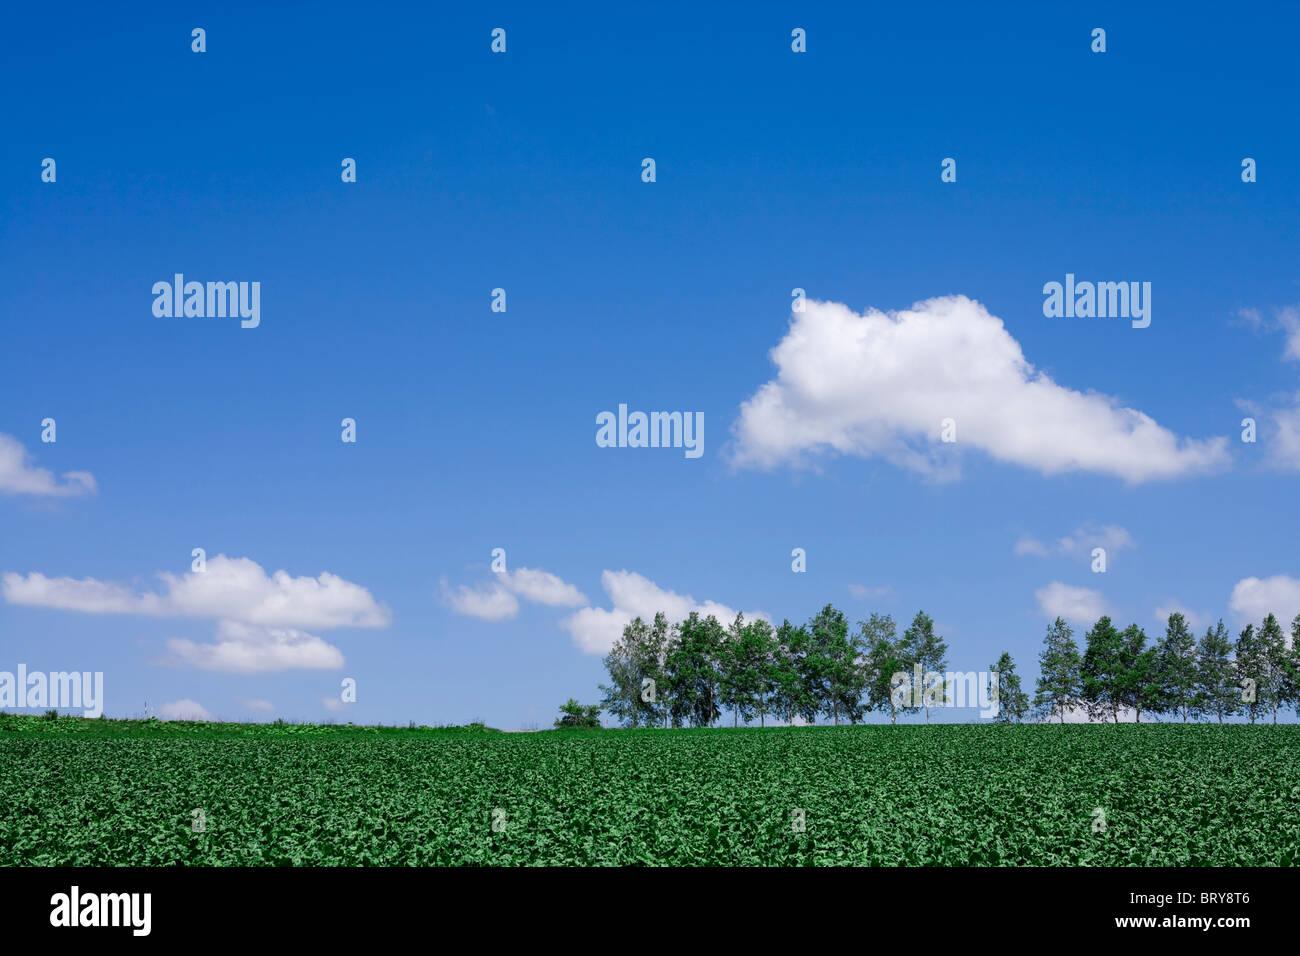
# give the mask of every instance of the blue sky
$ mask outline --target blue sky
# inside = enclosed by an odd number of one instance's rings
[[[0,71],[7,90],[0,185],[0,575],[0,668],[103,670],[110,715],[191,700],[217,717],[548,726],[563,699],[597,700],[602,628],[657,590],[800,621],[831,601],[857,620],[879,610],[905,623],[922,607],[935,618],[955,670],[982,669],[1008,649],[1031,685],[1045,624],[1061,609],[1104,609],[1159,633],[1158,610],[1178,606],[1236,629],[1263,609],[1300,612],[1300,559],[1291,539],[1300,453],[1300,291],[1294,11],[1184,6],[1176,18],[1112,3],[983,11],[939,4],[909,11],[764,4],[724,13],[689,5],[628,9],[495,6],[489,11],[311,3],[271,13],[249,4],[158,6],[129,21],[97,5],[12,11]],[[154,317],[151,287],[179,272],[196,281],[259,281],[261,321]],[[1151,282],[1153,320],[1045,318],[1043,286],[1070,273],[1082,280]],[[704,413],[704,451],[596,447],[595,416],[619,407]],[[193,548],[236,560],[187,585]],[[502,581],[489,570],[492,548],[505,548],[508,569],[546,572]],[[770,382],[785,418],[745,405]],[[329,709],[344,676],[357,680],[357,703]],[[958,441],[941,445],[937,409],[951,407]],[[1110,543],[1106,574],[1088,568],[1093,539]],[[1258,419],[1258,442],[1240,441],[1244,416]],[[818,303],[822,304],[791,314],[794,287]],[[792,548],[807,549],[807,573],[791,572]],[[357,182],[340,182],[342,158],[356,158]],[[957,182],[940,182],[943,158],[957,159]],[[1123,407],[1158,425],[1135,434]],[[1242,183],[1242,158],[1257,160],[1258,182]],[[1090,51],[1092,28],[1107,30],[1107,52]],[[506,53],[489,50],[494,27],[507,30]],[[357,442],[340,441],[342,418],[357,421]],[[490,311],[492,289],[506,289],[507,312]],[[791,51],[793,28],[807,30],[807,53]],[[191,52],[193,27],[206,29],[206,53]],[[1047,375],[1059,409],[1030,384]],[[56,182],[41,182],[43,158],[56,159]],[[57,442],[41,442],[44,418],[56,419]],[[642,158],[656,159],[656,182],[642,182]]]

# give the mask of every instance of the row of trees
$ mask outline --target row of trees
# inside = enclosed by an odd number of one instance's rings
[[[796,626],[787,620],[777,627],[762,619],[746,621],[741,614],[728,626],[692,611],[686,620],[671,625],[661,612],[649,623],[639,618],[630,623],[604,661],[610,677],[600,706],[626,726],[711,726],[730,710],[735,724],[757,718],[764,725],[769,715],[792,724],[796,718],[812,723],[822,714],[834,723],[858,723],[868,711],[888,712],[893,722],[899,715],[924,709],[928,723],[931,704],[943,697],[948,648],[928,615],[920,611],[900,637],[892,617],[873,614],[853,630],[845,614],[828,604],[806,624]],[[1001,674],[999,720],[1019,720],[1029,711],[1028,695],[1023,693],[1009,653],[989,668]],[[916,694],[897,694],[895,674],[912,675],[919,665],[925,686]]]
[[[1121,712],[1132,711],[1139,722],[1143,713],[1170,714],[1183,720],[1248,715],[1251,722],[1269,714],[1276,725],[1278,710],[1296,706],[1300,695],[1300,614],[1292,622],[1289,648],[1282,624],[1270,613],[1259,627],[1249,623],[1233,642],[1221,619],[1197,640],[1182,613],[1170,614],[1164,634],[1154,645],[1136,623],[1120,631],[1105,615],[1085,634],[1085,647],[1081,654],[1069,626],[1060,618],[1047,628],[1034,702],[1039,713],[1047,717],[1058,716],[1064,722],[1067,710],[1085,708],[1091,718],[1118,720]]]
[[[712,726],[729,710],[734,724],[767,719],[858,723],[871,710],[897,716],[930,709],[945,697],[948,647],[928,615],[919,611],[900,636],[892,617],[875,613],[852,629],[845,614],[829,604],[804,625],[737,618],[728,626],[695,612],[673,625],[659,612],[651,623],[638,618],[629,624],[604,661],[609,677],[600,706],[625,726]],[[1198,641],[1182,613],[1170,614],[1163,636],[1152,644],[1143,629],[1134,623],[1120,631],[1106,615],[1087,631],[1081,652],[1071,627],[1059,617],[1047,629],[1032,706],[1037,716],[1064,721],[1071,712],[1084,710],[1093,721],[1161,714],[1185,721],[1247,715],[1252,723],[1300,703],[1300,614],[1292,621],[1290,645],[1280,622],[1270,613],[1259,626],[1247,625],[1234,641],[1220,619]],[[990,681],[987,697],[998,700],[997,721],[1019,721],[1032,710],[1009,652],[988,668],[1000,678]],[[899,693],[900,674],[910,686],[915,673],[921,677],[915,693]]]

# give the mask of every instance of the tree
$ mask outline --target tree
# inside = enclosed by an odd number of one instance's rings
[[[562,716],[555,721],[554,726],[558,728],[600,728],[599,712],[600,707],[596,705],[580,705],[574,698],[570,698],[566,703],[560,706]]]
[[[765,726],[765,718],[768,708],[767,699],[775,650],[775,635],[771,624],[767,620],[757,619],[746,624],[743,631],[739,659],[743,675],[742,683],[750,710],[745,716],[747,720],[751,718],[755,708],[760,718],[760,726]]]
[[[693,726],[710,726],[720,717],[718,663],[726,631],[712,615],[701,620],[697,611],[692,611],[686,620],[676,625],[676,644],[669,653],[665,665],[666,676],[672,696],[670,711],[674,726],[680,726],[683,719],[689,720]]]
[[[896,638],[896,626],[891,616],[873,613],[868,621],[859,623],[859,644],[865,649],[866,657],[864,669],[868,707],[873,710],[888,711],[893,725],[900,713],[910,713],[916,711],[911,694],[901,701],[895,693],[896,675],[910,675],[913,663],[906,655],[900,641]]]
[[[1189,710],[1193,708],[1196,693],[1198,672],[1196,640],[1181,612],[1174,612],[1169,615],[1166,630],[1157,650],[1157,671],[1161,701],[1158,710],[1170,709],[1181,714],[1183,722],[1187,722]]]
[[[671,635],[665,614],[658,612],[651,626],[638,617],[624,627],[623,634],[603,660],[611,682],[599,686],[604,695],[600,707],[618,719],[624,727],[654,726],[667,716],[660,692],[665,682],[663,668],[669,647]]]
[[[731,709],[733,713],[733,727],[738,725],[740,711],[744,703],[745,692],[743,688],[743,678],[741,674],[740,649],[744,627],[744,615],[739,613],[728,628],[719,651],[718,662],[719,686],[719,702],[722,707]]]
[[[1292,620],[1290,656],[1287,661],[1286,673],[1285,698],[1293,707],[1300,717],[1300,613]]]
[[[1244,711],[1249,715],[1251,724],[1255,723],[1258,712],[1263,703],[1261,696],[1261,689],[1265,680],[1265,666],[1263,649],[1256,635],[1253,624],[1247,624],[1238,637],[1236,645],[1235,675],[1237,680]]]
[[[1143,710],[1159,711],[1165,704],[1157,673],[1157,647],[1147,647],[1147,637],[1143,629],[1134,622],[1121,633],[1121,667],[1119,693],[1121,702],[1135,709],[1135,722],[1140,723]]]
[[[937,697],[941,700],[946,697],[947,683],[944,675],[947,665],[947,644],[933,632],[933,619],[919,610],[903,636],[904,653],[912,659],[914,666],[920,664],[922,679],[921,693],[926,715],[926,723],[930,723],[930,705],[932,698]]]
[[[1082,696],[1081,661],[1077,645],[1073,638],[1073,631],[1063,618],[1059,617],[1048,627],[1044,642],[1044,647],[1039,656],[1040,675],[1036,683],[1034,702],[1036,709],[1047,717],[1054,711],[1060,715],[1061,723],[1064,723],[1065,708]]]
[[[1239,697],[1234,684],[1234,667],[1230,657],[1232,646],[1228,633],[1221,618],[1213,628],[1208,628],[1198,646],[1195,690],[1193,700],[1194,709],[1199,714],[1215,714],[1222,725],[1224,715],[1231,715],[1238,710]]]
[[[666,727],[668,720],[667,694],[669,689],[665,669],[666,661],[674,642],[674,632],[663,612],[657,612],[643,643],[639,644],[637,658],[641,681],[641,692],[637,697],[646,725],[657,725],[662,722]]]
[[[1284,704],[1289,696],[1289,686],[1290,654],[1286,645],[1285,632],[1274,614],[1269,613],[1257,633],[1262,677],[1260,684],[1263,701],[1271,710],[1273,724],[1276,725],[1279,705]]]
[[[1124,638],[1113,625],[1109,616],[1102,616],[1086,636],[1085,650],[1081,664],[1082,696],[1093,719],[1103,716],[1108,712],[1117,724],[1119,710],[1125,704],[1126,686],[1126,674]]]
[[[1029,711],[1029,696],[1022,690],[1020,676],[1016,673],[1014,661],[1009,652],[1003,652],[996,663],[990,666],[989,670],[995,675],[990,682],[989,693],[991,700],[997,701],[998,707],[995,720],[1004,723],[1017,722],[1023,719]]]
[[[850,636],[847,617],[828,603],[809,623],[807,629],[810,636],[809,650],[804,660],[809,684],[821,710],[831,716],[834,724],[838,725],[841,713],[855,724],[862,714],[861,702],[863,686],[859,664],[859,649],[856,637]]]
[[[742,719],[749,720],[757,711],[761,724],[766,711],[767,682],[773,649],[773,632],[770,624],[761,618],[747,623],[739,613],[727,633],[721,650],[720,663],[720,683],[722,702],[733,710],[733,727]]]
[[[620,721],[625,727],[638,727],[642,713],[640,699],[641,687],[640,648],[648,639],[649,629],[641,618],[637,617],[624,628],[622,635],[604,658],[604,665],[610,677],[610,683],[598,685],[604,696],[599,706]]]
[[[810,637],[804,627],[792,625],[788,619],[775,632],[773,659],[769,676],[769,689],[774,713],[786,720],[787,724],[792,724],[795,717],[799,716],[810,722],[816,719],[817,703],[805,678],[805,663]]]

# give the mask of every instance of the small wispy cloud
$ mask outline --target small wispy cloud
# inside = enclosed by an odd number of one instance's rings
[[[848,590],[853,596],[863,600],[879,600],[886,601],[893,600],[895,596],[894,588],[890,585],[874,586],[867,586],[855,583],[848,585]]]
[[[42,497],[69,497],[93,494],[97,492],[97,484],[92,474],[84,471],[70,471],[63,473],[61,483],[49,469],[36,467],[32,462],[29,452],[14,436],[0,433],[0,494],[37,496]]]
[[[1049,557],[1054,556],[1090,558],[1094,548],[1103,547],[1109,556],[1119,551],[1134,547],[1136,543],[1131,534],[1122,526],[1110,524],[1102,526],[1089,521],[1068,535],[1046,542],[1029,535],[1022,535],[1013,546],[1014,555],[1023,556]]]

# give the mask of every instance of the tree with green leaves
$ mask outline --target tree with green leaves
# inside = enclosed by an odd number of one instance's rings
[[[1284,704],[1288,698],[1290,652],[1286,645],[1286,634],[1274,614],[1269,613],[1257,633],[1260,655],[1262,679],[1260,685],[1264,704],[1271,710],[1272,722],[1276,726],[1279,706]]]
[[[1181,715],[1183,723],[1187,723],[1189,711],[1194,711],[1198,672],[1196,639],[1181,612],[1172,612],[1168,618],[1165,633],[1158,646],[1156,667],[1160,694],[1159,711],[1168,710]]]
[[[1109,616],[1102,616],[1085,637],[1085,649],[1081,663],[1082,696],[1091,717],[1095,719],[1109,714],[1118,724],[1118,713],[1126,703],[1126,674],[1124,638],[1112,623]]]
[[[722,708],[731,710],[733,714],[733,727],[738,725],[741,710],[745,707],[746,694],[740,658],[742,641],[745,622],[743,614],[739,613],[727,629],[723,642],[719,650],[718,669],[719,679],[719,701]]]
[[[655,614],[654,623],[648,626],[640,616],[624,627],[623,634],[603,660],[611,682],[599,686],[604,695],[600,706],[620,721],[624,727],[654,726],[666,720],[667,712],[661,692],[666,690],[664,668],[672,638],[672,631],[663,612]]]
[[[1081,659],[1078,647],[1073,638],[1073,631],[1063,618],[1058,617],[1048,626],[1043,649],[1039,654],[1040,675],[1036,683],[1034,702],[1037,712],[1048,718],[1053,712],[1059,714],[1061,723],[1064,723],[1066,709],[1082,697]]]
[[[1214,627],[1207,628],[1198,645],[1196,659],[1197,664],[1193,707],[1196,714],[1217,715],[1218,723],[1223,724],[1223,718],[1237,712],[1240,701],[1240,695],[1235,683],[1235,669],[1231,659],[1232,642],[1221,618]]]
[[[721,697],[724,705],[733,709],[733,727],[743,718],[747,723],[756,712],[762,724],[766,711],[767,685],[774,641],[771,625],[762,619],[746,622],[742,614],[738,614],[728,631],[722,647],[719,670]]]
[[[651,727],[662,723],[666,728],[669,715],[665,695],[668,690],[665,666],[667,658],[672,649],[675,633],[664,612],[657,612],[643,642],[638,645],[637,661],[641,679],[638,701],[645,723]]]
[[[720,717],[718,664],[726,629],[711,615],[701,619],[697,611],[691,611],[686,620],[675,625],[676,639],[665,663],[665,673],[671,696],[669,711],[674,726],[681,726],[684,720],[697,727],[711,725]]]
[[[811,638],[806,629],[785,619],[774,635],[774,648],[769,680],[769,692],[774,713],[791,725],[797,716],[811,723],[815,720],[818,705],[812,690],[805,663]]]
[[[807,630],[810,637],[809,648],[805,663],[810,685],[818,701],[820,710],[830,716],[837,726],[842,715],[856,723],[862,716],[862,695],[864,688],[859,661],[860,654],[856,635],[851,635],[847,617],[828,603],[808,624]]]
[[[765,726],[765,719],[769,705],[767,700],[776,645],[775,633],[771,623],[763,619],[756,619],[745,624],[742,636],[742,649],[738,659],[745,675],[742,686],[746,689],[751,710],[746,719],[751,719],[753,710],[757,710],[761,726]]]
[[[895,691],[897,674],[905,675],[910,679],[913,663],[907,656],[896,634],[896,625],[891,616],[873,613],[867,621],[860,622],[858,641],[865,651],[866,656],[863,665],[868,709],[889,713],[891,724],[895,724],[899,714],[913,713],[917,710],[910,693],[901,698]]]
[[[933,620],[922,611],[918,612],[904,634],[903,639],[904,654],[912,659],[914,666],[920,664],[922,678],[921,697],[926,715],[926,723],[930,723],[930,702],[935,698],[941,700],[947,696],[946,670],[948,645],[934,631]]]
[[[599,718],[600,705],[580,705],[574,698],[570,698],[566,703],[560,706],[561,716],[554,722],[554,726],[559,729],[588,728],[597,728],[601,726]]]
[[[1143,629],[1135,623],[1130,625],[1122,632],[1120,690],[1121,701],[1134,709],[1136,722],[1140,724],[1143,711],[1160,711],[1165,705],[1166,700],[1158,676],[1158,648],[1147,646],[1147,637]]]
[[[1292,621],[1291,630],[1291,648],[1286,667],[1285,698],[1300,717],[1300,612]]]
[[[637,617],[624,628],[622,635],[603,659],[611,683],[598,685],[604,696],[599,706],[627,727],[638,727],[641,719],[642,709],[640,704],[641,678],[639,657],[641,647],[648,638],[649,629],[641,618]]]
[[[1258,714],[1264,702],[1262,698],[1261,689],[1265,681],[1265,668],[1264,653],[1256,634],[1254,624],[1247,624],[1240,633],[1236,642],[1235,665],[1235,675],[1242,704],[1241,709],[1249,715],[1251,724],[1255,723]]]
[[[1019,722],[1029,713],[1029,696],[1022,690],[1020,678],[1016,671],[1014,661],[1010,653],[1004,651],[995,664],[990,665],[991,677],[988,691],[990,700],[998,703],[995,721],[1004,723]]]

